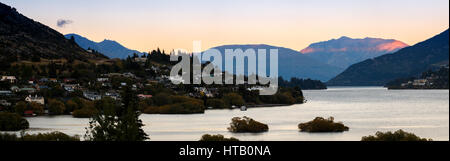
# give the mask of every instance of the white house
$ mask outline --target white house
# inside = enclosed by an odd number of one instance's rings
[[[92,101],[99,100],[103,97],[95,92],[83,92],[83,96],[88,99]]]
[[[25,101],[29,102],[33,102],[38,103],[44,105],[45,105],[45,102],[44,97],[38,96],[37,95],[33,96],[30,95],[26,97],[25,100]]]
[[[11,83],[15,83],[17,80],[15,76],[2,76],[1,81],[9,81]]]

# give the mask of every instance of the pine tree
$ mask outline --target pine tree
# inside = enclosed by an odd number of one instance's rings
[[[144,141],[149,139],[147,135],[142,128],[144,125],[139,118],[140,112],[138,112],[137,107],[138,102],[136,96],[132,91],[130,86],[127,86],[124,91],[122,95],[122,105],[119,105],[111,99],[103,99],[97,107],[98,108],[103,111],[93,117],[90,122],[89,128],[87,130],[85,137],[86,140],[95,141]]]

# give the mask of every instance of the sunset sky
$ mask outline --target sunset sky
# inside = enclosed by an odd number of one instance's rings
[[[51,27],[64,34],[76,33],[95,41],[101,41],[105,39],[115,40],[127,47],[141,51],[147,51],[159,47],[166,50],[181,48],[191,51],[193,40],[201,40],[204,49],[225,44],[266,44],[286,47],[298,50],[305,48],[312,43],[347,36],[355,38],[375,37],[379,38],[396,39],[411,45],[431,37],[449,28],[449,0],[188,0],[43,0],[0,0],[1,2],[16,8],[22,14]],[[71,22],[62,27],[57,26],[57,20],[67,20]]]

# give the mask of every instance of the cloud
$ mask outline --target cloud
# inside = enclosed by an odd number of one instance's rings
[[[57,21],[57,26],[63,28],[61,27],[66,27],[64,26],[72,23],[74,22],[72,20],[60,19]]]

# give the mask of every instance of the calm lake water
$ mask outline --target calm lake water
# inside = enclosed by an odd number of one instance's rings
[[[153,141],[175,141],[179,140],[196,141],[204,134],[222,134],[228,137],[232,136],[242,140],[250,140],[257,141],[261,140],[270,141],[284,140],[289,141],[322,141],[327,140],[336,141],[358,141],[363,136],[372,135],[377,131],[394,131],[400,129],[415,133],[419,136],[439,140],[449,140],[449,90],[390,90],[380,87],[332,87],[328,90],[310,91],[303,91],[308,100],[305,104],[281,107],[253,108],[243,112],[239,110],[208,110],[205,114],[191,115],[142,115],[141,118],[145,125],[144,129]],[[30,123],[30,129],[28,133],[59,131],[72,135],[84,135],[89,119],[79,119],[68,116],[58,116],[54,117],[43,117],[27,118]],[[339,133],[326,133],[322,134],[298,132],[297,125],[302,122],[308,122],[317,116],[325,117],[334,116],[336,121],[341,121],[351,129],[347,132]],[[257,134],[234,134],[226,131],[232,117],[248,116],[269,125],[269,132]]]

